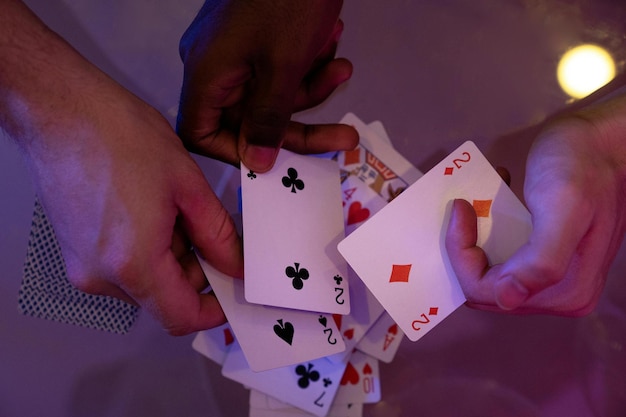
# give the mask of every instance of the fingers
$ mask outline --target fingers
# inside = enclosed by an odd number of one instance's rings
[[[286,132],[283,147],[293,152],[303,154],[315,154],[338,150],[350,150],[355,148],[358,144],[359,140],[359,136],[356,130],[350,126],[339,124],[317,125],[308,125],[296,122],[291,122]]]
[[[332,60],[307,76],[297,93],[294,105],[294,112],[305,110],[317,106],[328,98],[336,89],[340,85],[350,79],[354,70],[351,62],[344,58],[339,58]]]
[[[161,259],[154,269],[156,286],[142,295],[138,302],[152,314],[171,335],[178,336],[218,326],[226,321],[224,314],[217,300],[213,294],[198,294],[197,290],[189,283],[187,273],[175,257],[171,253]]]
[[[237,137],[238,129],[232,130],[223,123],[224,110],[236,104],[244,94],[245,84],[250,76],[247,71],[235,70],[225,71],[225,74],[201,73],[185,74],[185,78],[181,92],[180,106],[177,118],[176,131],[183,141],[187,149],[195,153],[208,156],[233,164],[238,162]]]
[[[566,191],[553,192],[549,195],[544,195],[540,205],[530,207],[533,214],[533,230],[529,238],[528,243],[523,246],[504,264],[494,288],[496,301],[500,307],[506,310],[512,310],[520,307],[531,297],[552,286],[557,284],[565,278],[577,252],[578,246],[588,231],[593,214],[586,211],[584,202]],[[564,200],[573,204],[565,206],[561,204]]]
[[[243,277],[243,253],[241,240],[237,232],[233,221],[216,196],[206,182],[202,176],[195,181],[189,180],[182,186],[178,197],[180,214],[180,224],[195,249],[214,267],[225,274],[234,277]]]
[[[299,67],[291,68],[287,65],[283,64],[279,66],[270,65],[258,68],[257,78],[252,89],[251,94],[244,113],[239,136],[239,155],[244,164],[253,171],[264,172],[272,167],[283,140],[284,133],[289,123],[301,75]]]
[[[573,295],[574,288],[562,289],[557,296],[563,305],[556,307],[557,299],[549,300],[541,294],[558,285],[570,274],[570,269],[578,267],[575,261],[579,244],[589,229],[588,219],[593,216],[583,216],[575,210],[554,210],[547,207],[554,207],[549,199],[543,199],[543,210],[540,206],[533,211],[533,230],[528,242],[519,249],[503,264],[490,265],[484,251],[476,245],[477,237],[476,216],[472,206],[464,200],[458,200],[454,202],[449,225],[446,235],[446,247],[452,267],[471,306],[492,310],[540,312],[548,309],[555,313],[559,308],[564,313],[569,313],[568,308],[573,308],[572,313],[579,308],[572,303],[562,302]],[[553,197],[557,201],[565,197],[561,195]]]
[[[493,304],[493,291],[486,276],[491,269],[485,253],[480,247],[476,246],[477,240],[477,218],[473,207],[468,201],[458,199],[453,202],[451,215],[446,235],[445,243],[450,262],[469,303],[474,305]]]

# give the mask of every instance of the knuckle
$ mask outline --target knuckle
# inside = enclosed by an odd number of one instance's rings
[[[283,131],[287,126],[289,119],[287,113],[273,107],[264,106],[252,109],[250,115],[248,122],[248,133],[247,137],[249,143],[256,145],[267,146],[276,146],[281,140]]]
[[[550,286],[558,283],[563,280],[566,270],[554,260],[544,257],[535,260],[532,264],[533,275],[537,277],[541,282]]]
[[[94,276],[83,272],[80,272],[72,268],[68,268],[67,273],[67,277],[70,284],[80,291],[89,294],[95,295],[99,295],[103,293],[102,284],[100,280]]]
[[[228,214],[225,209],[221,208],[220,209],[213,218],[209,226],[208,235],[209,241],[217,245],[227,244],[234,241],[238,236],[233,220]]]

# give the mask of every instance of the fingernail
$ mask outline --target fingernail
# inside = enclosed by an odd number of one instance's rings
[[[264,172],[270,169],[274,163],[278,150],[277,148],[253,145],[248,145],[245,149],[243,159],[244,164],[251,170],[259,172]]]
[[[506,275],[496,282],[495,287],[495,293],[496,301],[499,307],[504,310],[512,310],[517,308],[523,304],[529,297],[529,291],[516,279],[510,275]]]

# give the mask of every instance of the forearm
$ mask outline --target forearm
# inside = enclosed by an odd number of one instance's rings
[[[19,0],[0,0],[0,125],[20,146],[28,156],[38,154],[44,149],[47,153],[60,146],[64,140],[70,141],[66,134],[68,130],[74,129],[87,119],[89,101],[93,99],[98,85],[113,84],[109,78],[85,59],[64,40],[50,29]]]

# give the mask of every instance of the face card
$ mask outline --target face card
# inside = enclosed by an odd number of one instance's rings
[[[391,363],[405,335],[388,313],[384,312],[378,319],[356,346],[356,349],[369,355],[386,363]]]
[[[473,143],[468,141],[461,146],[408,189],[339,244],[339,250],[355,271],[381,303],[411,341],[415,342],[466,301],[449,262],[445,248],[445,236],[452,201],[456,198],[466,199],[479,208],[479,244],[486,252],[491,263],[503,262],[527,240],[531,229],[530,214],[499,176]]]
[[[337,243],[345,236],[340,187],[339,170],[335,161],[295,154],[281,149],[272,171],[263,174],[251,172],[242,165],[242,203],[244,254],[245,299],[252,303],[334,314],[349,314],[350,305],[346,263],[336,249]]]
[[[358,131],[360,138],[360,144],[355,150],[339,152],[337,158],[341,171],[342,179],[346,177],[354,177],[363,182],[383,198],[387,202],[392,200],[410,185],[421,177],[422,173],[401,155],[388,143],[372,132],[372,130],[353,114],[349,113],[340,122],[352,126]]]
[[[306,361],[296,365],[259,372],[254,372],[249,368],[242,351],[236,342],[227,356],[221,373],[226,377],[236,381],[298,408],[321,417],[326,416],[330,409],[344,371],[346,364],[333,364],[323,358],[312,361]]]
[[[350,358],[340,382],[340,387],[334,400],[341,403],[348,403],[352,402],[361,403],[375,403],[381,400],[381,390],[378,360],[367,355],[359,351],[355,351]]]
[[[228,322],[222,325],[208,330],[202,331],[197,333],[192,342],[192,348],[201,354],[222,366],[227,353],[234,341],[234,335]]]
[[[244,298],[244,285],[243,280],[232,278],[217,271],[199,256],[197,256],[204,273],[212,287],[252,370],[259,371],[281,367],[338,353],[345,350],[345,345],[331,315],[298,310],[293,310],[248,303]]]

